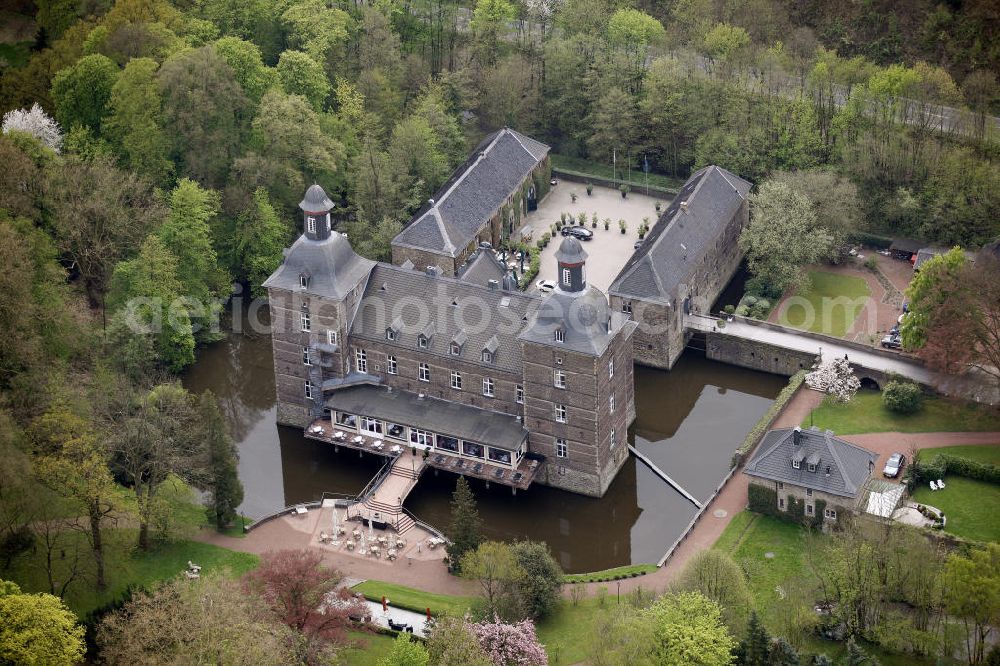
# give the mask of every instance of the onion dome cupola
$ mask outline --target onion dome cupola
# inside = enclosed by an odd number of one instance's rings
[[[567,292],[582,292],[586,287],[585,263],[588,255],[583,248],[579,240],[573,237],[567,237],[562,242],[555,255],[558,265],[558,289]]]
[[[307,190],[303,199],[298,205],[303,212],[304,233],[309,240],[324,240],[330,236],[331,230],[330,212],[335,205],[329,198],[321,186],[313,183]]]

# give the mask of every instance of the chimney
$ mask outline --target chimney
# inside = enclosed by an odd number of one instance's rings
[[[801,444],[801,428],[797,426],[793,430],[793,444],[797,446]]]
[[[488,282],[489,289],[492,290],[498,290],[499,288],[499,281],[494,279],[490,279]]]
[[[442,272],[440,268],[436,266],[426,266],[426,275],[434,277],[440,276]]]

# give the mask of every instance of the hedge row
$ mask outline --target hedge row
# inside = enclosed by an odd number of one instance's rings
[[[743,442],[733,455],[732,466],[740,464],[772,425],[773,421],[803,383],[807,373],[805,370],[800,370],[790,378],[788,384],[783,388],[770,408],[747,434]]]
[[[948,454],[938,454],[929,460],[918,459],[911,465],[910,484],[918,484],[932,480],[942,479],[949,474],[1000,485],[1000,466],[990,464]]]

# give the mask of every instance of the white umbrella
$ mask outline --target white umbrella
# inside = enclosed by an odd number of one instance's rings
[[[339,533],[339,522],[338,511],[334,505],[332,518],[333,524],[333,531],[335,539]]]
[[[370,541],[374,541],[373,526],[373,520],[369,516],[368,523],[369,531],[368,535]]]

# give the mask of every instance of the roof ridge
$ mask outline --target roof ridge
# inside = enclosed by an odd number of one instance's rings
[[[452,241],[451,241],[449,232],[443,218],[437,208],[437,204],[435,203],[430,210],[436,222],[445,244],[445,249],[453,252],[457,249]]]
[[[475,160],[464,169],[462,173],[442,195],[439,199],[435,199],[432,209],[436,209],[441,201],[446,200],[457,187],[477,165],[481,163],[489,152],[496,144],[500,138],[504,135],[504,131],[509,128],[505,128],[493,134],[495,135],[485,148],[479,152]],[[528,151],[530,157],[530,151]]]
[[[534,153],[526,146],[522,140],[522,138],[528,138],[513,129],[508,127],[504,127],[501,131],[501,133],[506,132],[510,134],[517,142],[526,153],[533,159],[535,159]]]
[[[774,429],[769,432],[780,433],[784,430],[783,434],[777,437],[775,442],[767,449],[762,451],[751,460],[751,463],[755,469],[758,463],[771,454],[786,441],[788,432],[792,430],[791,428],[786,428],[784,429]],[[766,439],[767,434],[766,432],[765,437]]]
[[[486,285],[481,285],[477,283],[466,281],[456,276],[438,275],[430,276],[426,272],[415,268],[409,269],[386,262],[377,262],[375,268],[379,268],[390,269],[396,272],[405,273],[414,273],[455,284],[462,286],[464,288],[472,288],[486,292],[519,297],[529,301],[541,301],[541,298],[532,294],[519,291],[509,291],[493,289]]]

